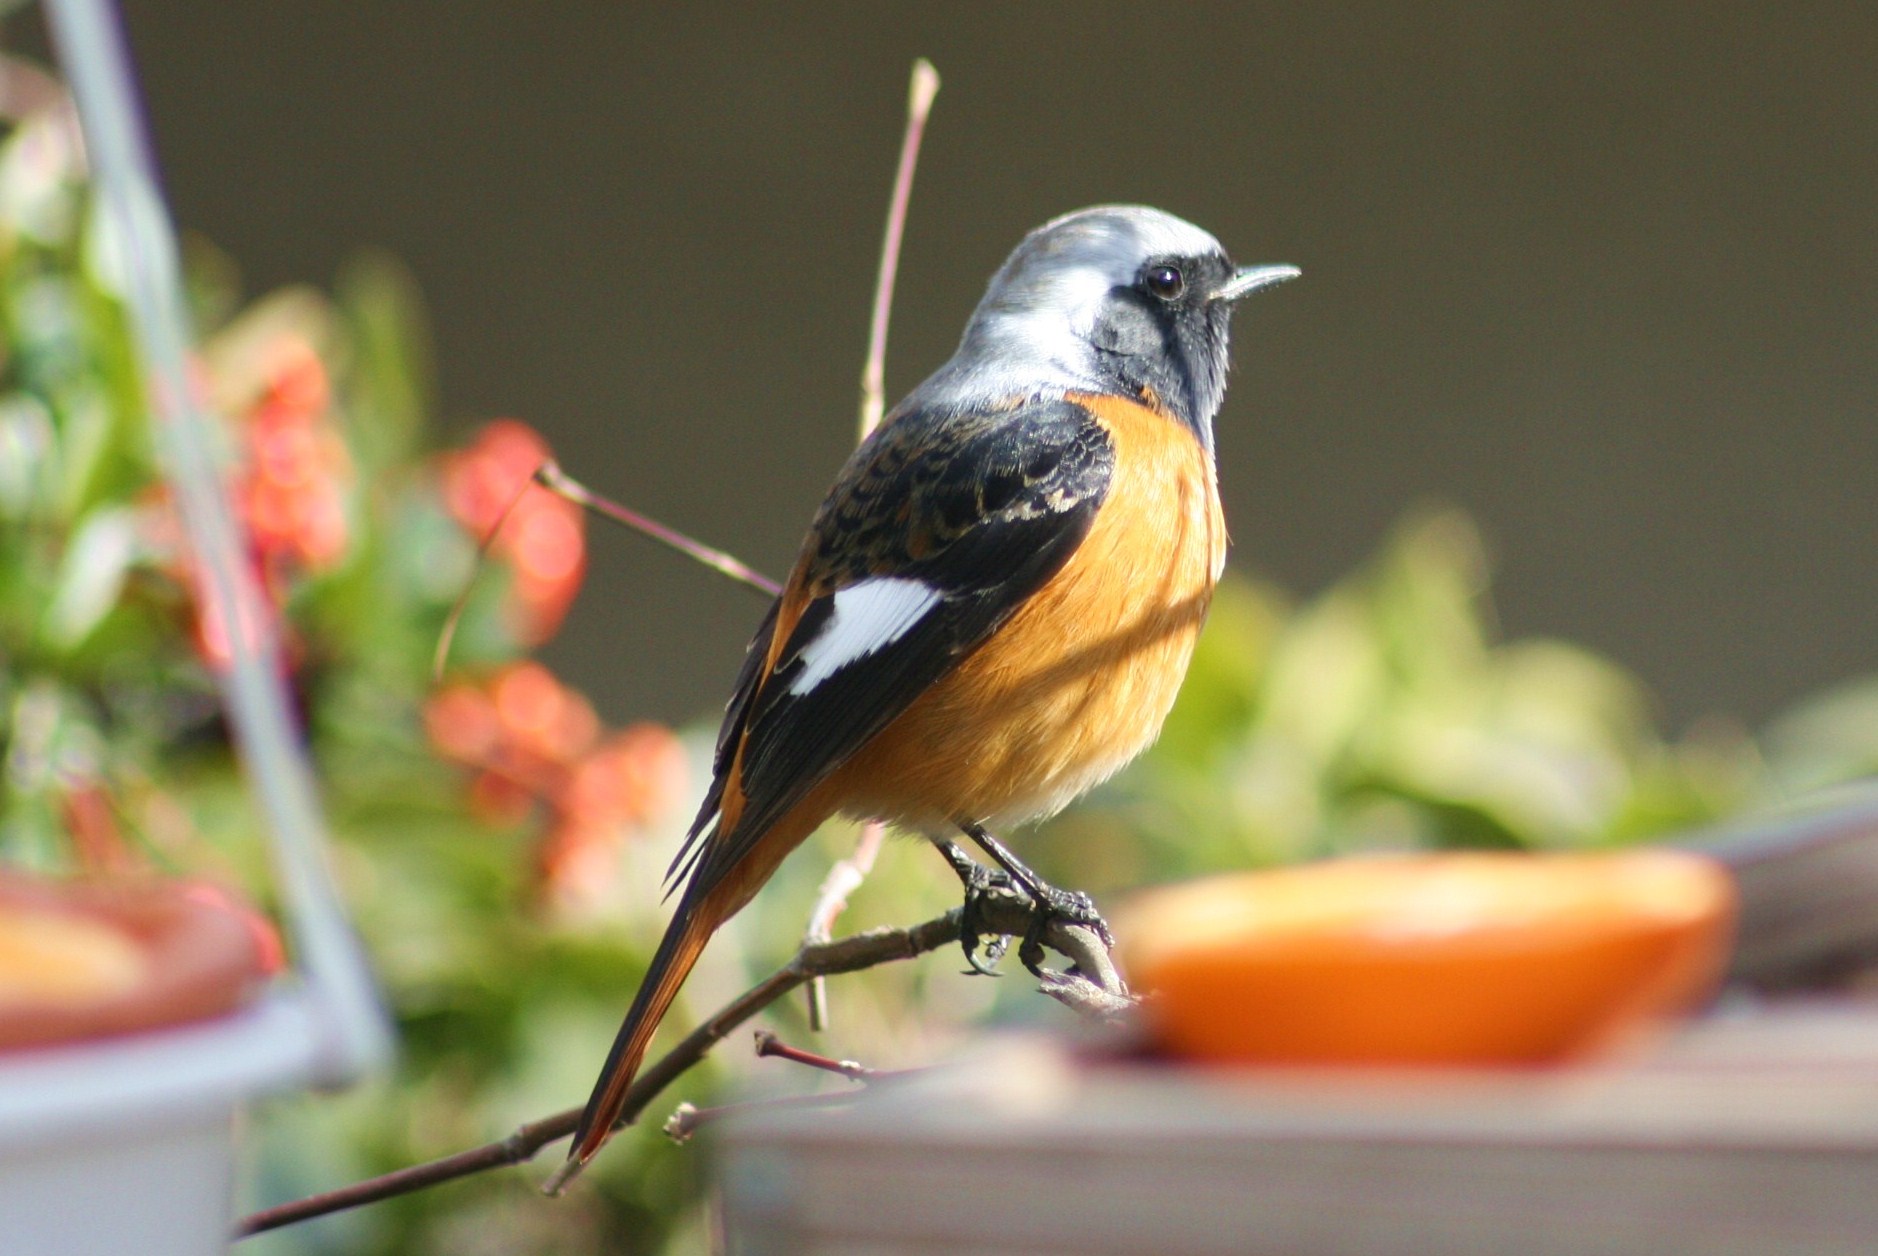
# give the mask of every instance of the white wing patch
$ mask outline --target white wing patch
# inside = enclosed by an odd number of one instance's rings
[[[940,592],[917,580],[877,576],[836,592],[831,616],[818,635],[805,645],[800,655],[804,666],[791,682],[788,692],[799,696],[809,692],[840,669],[877,652],[899,639],[939,602]]]

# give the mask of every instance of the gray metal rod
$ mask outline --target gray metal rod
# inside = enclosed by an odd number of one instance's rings
[[[51,31],[79,110],[107,256],[114,258],[131,317],[162,464],[175,493],[198,566],[203,604],[223,609],[232,662],[219,681],[244,769],[266,819],[276,878],[321,1041],[312,1044],[311,1081],[339,1085],[388,1058],[392,1036],[371,972],[334,887],[326,862],[327,830],[304,746],[291,718],[272,617],[241,554],[247,552],[240,522],[229,510],[210,450],[209,421],[185,366],[192,339],[181,282],[179,252],[137,103],[133,74],[115,10],[108,0],[46,0]]]

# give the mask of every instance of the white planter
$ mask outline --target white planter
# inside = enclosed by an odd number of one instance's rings
[[[58,1048],[0,1055],[0,1253],[10,1256],[208,1256],[229,1246],[236,1112],[256,1095],[303,1083],[312,1067],[311,1048],[320,1038],[299,998],[272,997],[228,1017],[170,1030]]]

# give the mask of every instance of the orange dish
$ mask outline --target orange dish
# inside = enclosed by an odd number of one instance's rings
[[[1203,1060],[1277,1064],[1524,1065],[1584,1057],[1697,1005],[1712,993],[1725,966],[1736,908],[1732,877],[1714,860],[1683,852],[1649,849],[1600,854],[1448,854],[1354,859],[1201,880],[1145,893],[1119,919],[1123,961],[1133,983],[1151,994],[1145,1011],[1159,1044],[1174,1055]]]
[[[0,877],[0,1050],[90,1039],[185,1022],[224,1013],[241,1004],[279,963],[278,941],[260,914],[225,892],[202,883],[160,881],[52,882],[10,873]]]

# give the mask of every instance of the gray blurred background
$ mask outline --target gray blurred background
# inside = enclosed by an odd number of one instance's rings
[[[447,419],[458,433],[497,413],[538,424],[575,474],[774,573],[786,567],[820,493],[850,445],[868,301],[911,58],[928,55],[945,76],[911,214],[889,365],[890,402],[947,355],[987,276],[1024,231],[1060,211],[1104,200],[1153,202],[1210,228],[1242,262],[1296,262],[1306,278],[1248,303],[1237,323],[1237,379],[1221,420],[1222,476],[1238,566],[1307,593],[1352,567],[1409,504],[1438,497],[1473,511],[1492,540],[1505,629],[1572,637],[1615,656],[1654,686],[1671,726],[1712,710],[1758,720],[1817,685],[1878,665],[1872,400],[1878,395],[1878,8],[1868,5],[872,5],[742,9],[590,3],[134,3],[127,12],[178,217],[234,254],[255,293],[286,281],[328,282],[348,252],[379,245],[410,264],[431,303]],[[718,707],[759,606],[749,594],[602,524],[587,589],[548,659],[588,687],[609,717],[689,718]]]

